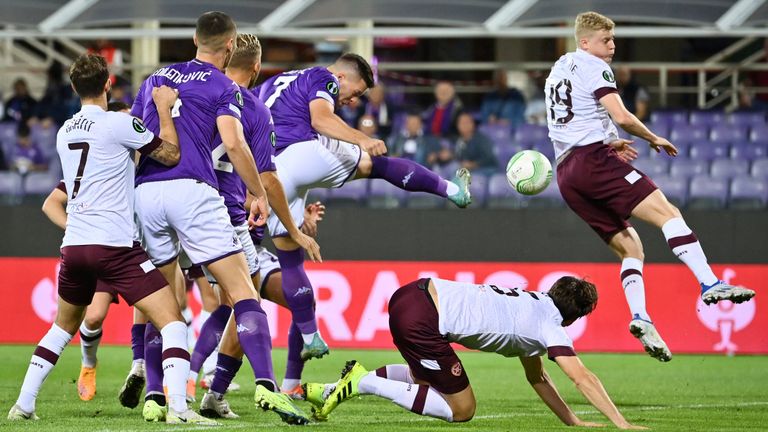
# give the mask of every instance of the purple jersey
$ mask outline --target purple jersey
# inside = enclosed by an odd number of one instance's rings
[[[168,167],[143,155],[136,176],[136,185],[146,182],[180,179],[193,179],[204,182],[217,189],[217,181],[213,170],[212,153],[217,132],[217,117],[227,115],[240,119],[243,100],[239,86],[211,64],[196,59],[188,62],[176,64],[159,69],[143,82],[132,107],[131,115],[141,118],[148,129],[159,135],[159,118],[152,97],[152,88],[164,85],[177,89],[179,93],[179,98],[173,108],[172,114],[179,140],[181,158],[178,164],[172,167]]]
[[[259,172],[275,171],[276,169],[273,159],[274,155],[275,135],[273,122],[269,109],[254,95],[244,88],[240,88],[244,98],[241,120],[245,138],[249,145]],[[224,198],[230,217],[233,226],[243,225],[246,221],[247,216],[244,207],[246,196],[246,186],[231,164],[218,134],[215,141],[218,145],[213,151],[215,173],[218,181],[220,195]]]
[[[335,106],[338,98],[339,88],[338,79],[324,67],[315,67],[307,69],[285,72],[271,78],[255,89],[254,92],[272,112],[277,138],[276,151],[277,155],[286,147],[294,143],[316,139],[318,134],[312,127],[309,105],[314,99],[321,98]]]

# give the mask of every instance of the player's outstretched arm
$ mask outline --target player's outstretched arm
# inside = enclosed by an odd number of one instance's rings
[[[232,116],[226,115],[221,115],[217,117],[217,127],[219,132],[227,154],[237,173],[241,178],[245,184],[248,191],[256,197],[255,203],[258,213],[258,218],[257,225],[263,225],[266,221],[269,215],[269,204],[268,199],[252,154],[246,142],[243,132],[243,128],[240,120]]]
[[[43,203],[42,210],[49,220],[62,229],[66,229],[67,215],[65,208],[68,200],[68,197],[66,193],[58,188],[54,188],[52,192],[48,196]]]
[[[580,419],[574,413],[561,397],[549,376],[543,368],[542,361],[540,356],[532,357],[519,357],[522,364],[528,381],[542,400],[564,424],[571,426],[603,426],[599,424],[584,422]]]
[[[613,120],[623,129],[633,135],[644,139],[649,142],[650,146],[659,153],[662,148],[668,154],[672,156],[677,156],[677,149],[667,139],[657,136],[649,129],[633,114],[626,109],[620,97],[617,93],[609,93],[601,98],[600,102],[605,108]]]
[[[152,97],[157,109],[160,126],[159,136],[163,142],[147,156],[167,166],[172,166],[177,164],[180,159],[180,152],[178,136],[171,115],[171,109],[175,103],[178,97],[178,91],[167,86],[163,86],[153,88],[152,93]]]
[[[587,369],[577,356],[559,356],[554,359],[564,372],[575,384],[578,390],[586,397],[588,401],[613,422],[618,428],[622,429],[643,430],[648,428],[630,424],[621,414],[612,401],[597,376]]]
[[[316,131],[325,136],[358,145],[363,150],[373,156],[380,156],[387,152],[386,144],[381,140],[369,137],[360,131],[349,126],[338,116],[334,112],[334,107],[326,99],[318,98],[311,101],[309,105],[310,109],[311,125]]]
[[[261,177],[272,208],[280,221],[286,228],[290,237],[301,247],[306,250],[310,258],[316,262],[322,262],[322,258],[320,254],[320,247],[314,239],[301,231],[296,225],[291,215],[289,205],[282,185],[275,171],[261,173]]]

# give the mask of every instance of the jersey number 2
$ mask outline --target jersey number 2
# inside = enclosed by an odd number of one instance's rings
[[[272,85],[276,86],[274,93],[265,101],[265,105],[270,109],[274,103],[284,90],[294,81],[298,78],[298,75],[287,75],[285,76],[281,76],[276,79]]]
[[[75,199],[79,192],[81,181],[84,171],[86,163],[89,150],[89,144],[86,142],[80,142],[76,143],[71,143],[67,145],[70,150],[81,150],[80,160],[74,181],[74,184],[71,197],[70,199]]]
[[[232,164],[233,163],[219,160],[227,153],[225,147],[223,143],[220,143],[212,152],[212,160],[214,169],[222,172],[232,173],[234,169]]]
[[[573,104],[571,95],[572,91],[572,86],[571,81],[567,79],[563,79],[555,85],[551,85],[549,89],[549,109],[551,121],[557,124],[565,124],[573,120],[574,114],[572,110]],[[562,106],[565,108],[565,116],[561,117],[557,117],[555,112],[556,108],[559,112]],[[563,94],[561,96],[561,90]]]

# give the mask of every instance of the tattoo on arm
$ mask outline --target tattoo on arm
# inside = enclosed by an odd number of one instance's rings
[[[179,146],[171,143],[167,141],[163,140],[163,142],[154,150],[149,154],[149,157],[167,166],[171,166],[175,165],[179,162],[180,156]]]

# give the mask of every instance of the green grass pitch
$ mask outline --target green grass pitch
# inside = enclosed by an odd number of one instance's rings
[[[587,354],[581,357],[586,365],[599,376],[615,402],[630,421],[660,431],[768,431],[768,357],[756,356],[731,357],[678,355],[670,363],[662,364],[643,355]],[[308,428],[332,431],[534,431],[567,430],[538,398],[526,381],[518,360],[485,353],[464,352],[460,354],[478,399],[477,416],[469,423],[451,424],[409,413],[387,401],[370,396],[344,403],[333,413],[327,423],[313,423]],[[180,431],[199,430],[208,428],[145,423],[142,419],[140,408],[128,410],[119,405],[115,396],[130,365],[130,348],[105,346],[100,349],[96,398],[89,402],[81,402],[77,396],[75,383],[79,370],[79,348],[74,344],[67,349],[43,387],[36,406],[40,422],[11,423],[0,419],[0,431]],[[241,415],[240,419],[223,422],[224,426],[214,430],[260,430],[294,427],[283,424],[275,414],[255,408],[252,401],[254,388],[250,367],[244,366],[236,379],[244,388],[228,395],[233,411]],[[371,369],[387,363],[402,363],[399,353],[392,351],[355,351],[338,349],[326,358],[309,362],[305,371],[306,380],[325,382],[335,380],[346,360],[355,358]],[[5,414],[15,401],[33,348],[29,346],[1,346],[0,399]],[[587,403],[554,363],[547,361],[546,366],[564,398],[582,418],[608,424],[607,420]],[[275,369],[279,378],[284,368],[285,350],[274,350]],[[309,405],[302,402],[301,406],[309,413]],[[199,389],[198,400],[203,396]]]

